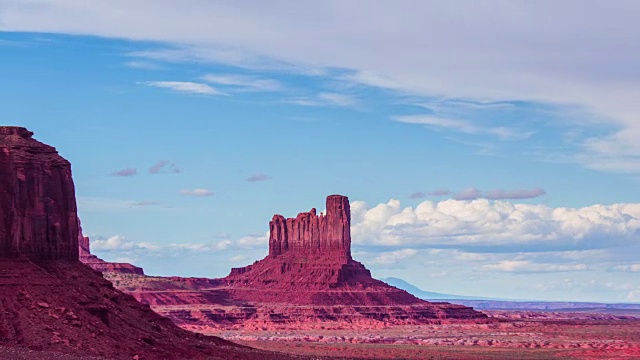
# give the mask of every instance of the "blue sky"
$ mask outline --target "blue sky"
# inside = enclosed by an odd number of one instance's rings
[[[268,6],[250,1],[235,4],[203,1],[128,1],[96,2],[4,0],[0,5],[0,104],[3,124],[26,126],[72,162],[81,219],[96,254],[108,260],[132,261],[151,274],[218,277],[267,254],[265,233],[273,213],[293,216],[312,207],[323,209],[325,196],[336,192],[350,197],[354,210],[354,255],[378,277],[398,276],[426,290],[468,295],[532,299],[603,301],[640,301],[640,264],[638,260],[640,219],[640,120],[638,64],[640,47],[633,41],[640,33],[635,17],[640,10],[635,2],[617,2],[616,7],[596,2],[541,2],[438,3],[402,1],[369,6],[361,2],[304,3],[277,1]]]

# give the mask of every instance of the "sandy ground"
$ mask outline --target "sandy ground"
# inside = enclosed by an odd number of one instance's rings
[[[457,324],[402,326],[371,330],[327,330],[229,331],[213,330],[209,333],[246,345],[262,349],[302,355],[321,356],[342,356],[366,359],[556,359],[640,359],[640,318],[602,316],[595,314],[562,314],[523,312],[501,312],[493,314],[503,319],[492,324]]]

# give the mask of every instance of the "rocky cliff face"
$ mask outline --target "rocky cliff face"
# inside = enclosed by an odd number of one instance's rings
[[[74,185],[72,180],[70,163],[57,154],[56,149],[32,139],[33,133],[22,127],[1,126],[0,131],[0,257],[17,257],[21,255],[36,260],[78,260],[78,246],[77,242],[78,224]]]
[[[348,198],[340,195],[332,195],[326,198],[327,214],[316,215],[316,209],[312,208],[309,212],[300,213],[296,218],[285,219],[282,215],[275,215],[270,223],[269,256],[274,257],[290,252],[302,255],[319,254],[330,254],[338,257],[351,258],[350,249],[351,242],[350,229],[350,208]]]

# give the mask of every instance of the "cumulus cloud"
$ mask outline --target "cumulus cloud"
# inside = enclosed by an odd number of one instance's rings
[[[202,83],[179,81],[150,81],[140,83],[140,84],[148,86],[163,88],[169,89],[176,92],[180,92],[196,94],[213,95],[227,95],[223,92],[222,92],[207,84]]]
[[[207,189],[203,188],[196,188],[191,190],[189,189],[184,189],[180,191],[181,195],[197,197],[204,197],[213,196],[214,194],[213,192]]]
[[[449,248],[491,248],[503,251],[522,251],[526,249],[533,251],[558,250],[595,249],[635,243],[640,233],[640,204],[595,205],[582,208],[551,207],[543,205],[516,204],[505,201],[492,201],[481,199],[468,201],[450,200],[438,202],[424,201],[416,207],[402,207],[399,201],[393,200],[370,208],[365,202],[352,201],[352,235],[355,243],[394,246],[415,246]]]
[[[149,173],[151,174],[168,173],[177,174],[181,172],[181,169],[175,164],[167,160],[159,160],[148,169]]]
[[[271,179],[271,177],[265,174],[261,173],[257,173],[257,174],[252,175],[245,179],[245,181],[252,182],[256,182],[265,181]]]
[[[103,251],[125,250],[129,250],[134,249],[137,245],[132,241],[128,240],[125,236],[120,235],[116,235],[105,239],[101,239],[91,240],[91,246],[92,250]]]
[[[133,176],[137,174],[137,169],[135,168],[124,168],[126,169],[119,170],[111,173],[112,176],[127,177]]]
[[[541,263],[535,263],[523,260],[504,260],[494,264],[489,264],[481,266],[481,270],[488,271],[495,271],[515,273],[561,272],[582,271],[586,271],[590,268],[585,264],[563,264]]]

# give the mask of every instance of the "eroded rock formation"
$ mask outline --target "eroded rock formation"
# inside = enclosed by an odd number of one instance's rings
[[[55,148],[33,139],[33,133],[22,127],[2,126],[0,130],[0,257],[10,257],[25,256],[33,260],[78,260],[77,227],[77,214],[74,185],[72,180],[70,163],[59,155]]]
[[[423,301],[406,292],[373,278],[364,265],[352,259],[350,249],[350,210],[347,196],[333,195],[327,198],[327,214],[316,215],[315,208],[288,220],[277,214],[270,223],[269,256],[244,268],[234,268],[226,278],[214,279],[145,277],[112,273],[104,275],[141,301],[185,328],[206,332],[216,328],[274,329],[287,328],[301,329],[317,327],[330,328],[372,328],[392,325],[434,323],[453,321],[484,321],[488,316],[469,307],[445,303],[434,303]]]
[[[290,358],[285,355],[251,349],[216,338],[191,333],[177,327],[169,320],[155,313],[132,297],[117,290],[104,278],[78,261],[79,253],[79,224],[69,162],[59,156],[54,148],[33,140],[31,131],[18,127],[0,127],[0,350],[7,347],[26,347],[47,353],[31,353],[30,358],[67,358],[57,352],[75,353],[79,359],[97,356],[110,359],[227,359],[277,359]],[[87,245],[83,239],[80,244]]]
[[[131,274],[144,275],[144,272],[142,268],[135,266],[129,263],[113,262],[108,262],[92,254],[90,250],[90,238],[83,235],[81,226],[79,225],[78,239],[79,257],[80,261],[93,269],[102,273],[109,272],[117,272],[127,274]]]
[[[302,256],[314,254],[329,254],[339,257],[351,258],[350,249],[351,244],[350,227],[350,208],[348,198],[340,195],[332,195],[327,197],[326,203],[327,215],[316,215],[316,209],[312,208],[309,212],[300,213],[296,218],[285,219],[283,215],[275,215],[270,223],[269,256],[274,257],[290,252],[296,253]]]

